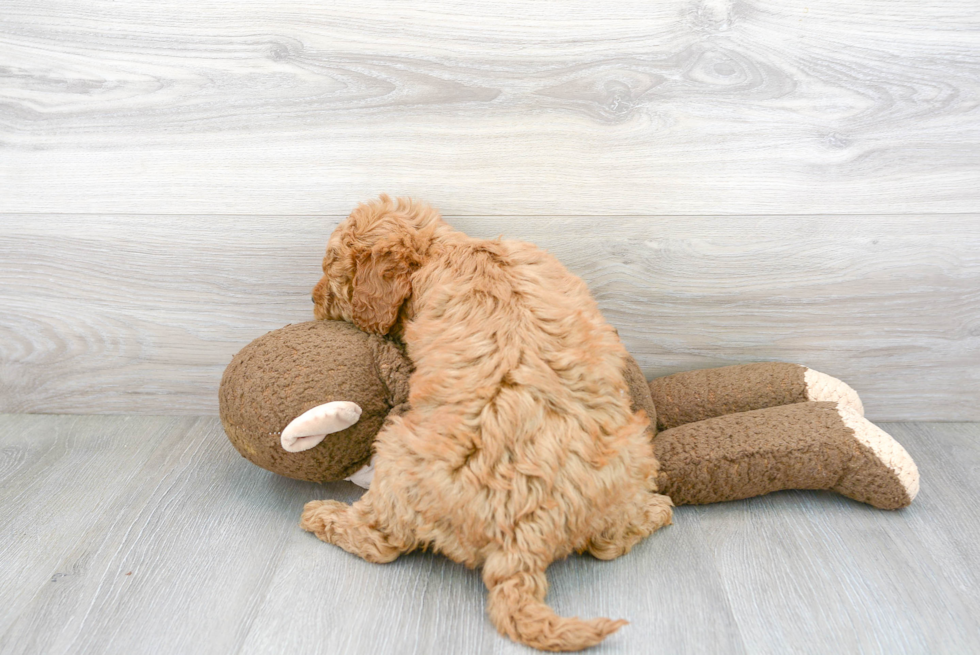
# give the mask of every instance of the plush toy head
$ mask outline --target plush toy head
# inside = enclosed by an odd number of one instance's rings
[[[407,409],[408,379],[413,367],[400,348],[380,336],[367,334],[351,324],[339,321],[313,321],[288,326],[259,337],[239,352],[225,370],[219,393],[220,416],[226,432],[236,449],[251,462],[276,473],[296,479],[319,482],[345,479],[370,461],[373,441],[390,412],[401,413]],[[281,445],[281,433],[293,420],[315,407],[333,401],[354,403],[361,408],[360,418],[353,425],[322,440],[318,445],[302,452],[287,452]]]

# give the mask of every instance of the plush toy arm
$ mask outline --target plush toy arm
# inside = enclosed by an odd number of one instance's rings
[[[809,401],[832,401],[848,407],[863,416],[863,406],[856,392],[842,381],[797,364],[774,362],[748,364],[683,372],[655,379],[650,382],[650,390],[657,413],[657,427],[661,430],[722,415]]]
[[[376,456],[372,455],[371,460],[365,465],[359,469],[345,480],[365,489],[369,489],[373,480],[375,469],[375,462]]]
[[[716,417],[666,430],[655,436],[654,446],[661,468],[659,491],[671,497],[675,505],[708,503],[752,497],[784,489],[818,489],[831,490],[882,509],[896,509],[907,506],[914,499],[919,487],[918,471],[911,457],[892,437],[851,409],[831,402],[805,402]]]

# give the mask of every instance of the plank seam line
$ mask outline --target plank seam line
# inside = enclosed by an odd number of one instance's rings
[[[555,213],[551,214],[487,214],[483,213],[469,214],[441,214],[445,218],[591,218],[597,217],[612,218],[719,218],[751,219],[772,218],[821,217],[876,217],[977,216],[979,212],[922,212],[896,213],[892,212],[878,213],[820,213],[759,213],[741,214],[707,213],[661,214],[656,213],[640,214],[618,214],[610,213],[576,214]],[[201,212],[167,213],[115,212],[0,212],[0,217],[9,216],[91,216],[114,217],[255,217],[296,218],[346,218],[348,214],[298,214],[276,213],[223,213]]]

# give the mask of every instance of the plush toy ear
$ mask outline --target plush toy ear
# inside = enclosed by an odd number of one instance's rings
[[[411,293],[411,275],[415,257],[405,245],[394,240],[386,240],[377,244],[371,251],[360,256],[356,261],[352,287],[352,322],[364,331],[383,335],[387,335],[397,319],[401,306]]]
[[[341,431],[357,423],[362,413],[362,408],[355,403],[347,401],[334,401],[314,407],[291,421],[281,433],[280,442],[285,451],[296,453],[311,449],[320,443],[329,434]]]

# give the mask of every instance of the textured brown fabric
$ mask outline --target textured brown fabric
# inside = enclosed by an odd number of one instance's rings
[[[409,382],[413,367],[411,362],[406,355],[402,346],[388,339],[375,338],[369,340],[375,363],[375,369],[379,378],[385,386],[387,394],[387,403],[392,406],[387,419],[405,414],[409,408]]]
[[[757,363],[683,372],[655,379],[649,383],[653,402],[657,409],[658,429],[664,430],[718,416],[807,401],[807,395],[804,377],[806,368],[795,364],[777,363]]]
[[[398,348],[381,337],[365,333],[350,324],[339,321],[314,321],[284,327],[258,338],[240,351],[225,370],[219,392],[220,414],[227,435],[238,451],[253,463],[283,476],[310,481],[340,480],[355,472],[369,460],[374,439],[393,406],[406,404],[411,364]],[[280,433],[291,420],[314,406],[336,400],[353,401],[362,407],[362,414],[358,423],[325,439],[309,451],[291,453],[280,448]]]
[[[648,431],[651,439],[656,435],[657,416],[656,408],[651,396],[649,385],[638,364],[633,357],[628,355],[625,370],[625,375],[631,397],[631,409],[635,412],[641,410],[645,411],[651,423]]]
[[[655,452],[661,466],[660,488],[676,505],[701,504],[752,497],[784,489],[817,489],[832,490],[859,501],[884,509],[895,509],[909,505],[910,500],[898,477],[874,455],[873,451],[855,438],[852,430],[843,424],[834,402],[803,402],[707,419],[660,432],[654,440]]]
[[[856,441],[858,452],[848,465],[847,469],[831,490],[853,499],[881,509],[899,509],[909,506],[912,500],[896,474],[883,464],[871,449],[865,445]]]

